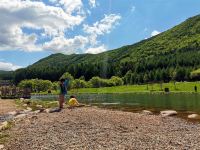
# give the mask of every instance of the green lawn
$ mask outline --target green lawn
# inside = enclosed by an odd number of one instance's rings
[[[75,89],[70,91],[71,94],[76,93],[138,93],[145,92],[143,93],[154,92],[163,92],[164,90],[164,88],[169,88],[170,92],[177,92],[175,93],[181,92],[185,92],[189,93],[194,92],[194,87],[196,84],[198,91],[199,94],[200,92],[200,82],[176,82],[175,86],[174,83],[170,82],[172,83],[163,83],[162,85],[157,83],[155,84],[142,85],[128,85],[112,87],[96,88],[89,88]]]
[[[73,89],[68,92],[68,94],[86,93],[148,93],[152,92],[155,93],[164,92],[164,88],[169,88],[170,92],[177,93],[182,93],[180,92],[189,93],[195,92],[194,89],[195,84],[197,87],[198,93],[200,93],[200,81],[197,82],[177,82],[176,81],[175,86],[173,82],[160,84],[160,83],[149,84],[141,85],[127,85],[111,87],[93,88],[89,88]],[[58,94],[58,91],[52,91],[52,94]],[[39,94],[49,94],[46,92],[40,92]],[[37,94],[39,93],[31,93],[33,94]]]

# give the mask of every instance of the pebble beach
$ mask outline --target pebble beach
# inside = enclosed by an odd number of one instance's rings
[[[41,113],[30,115],[22,119],[17,120],[12,128],[6,131],[10,136],[9,141],[4,145],[4,149],[9,150],[67,150],[91,149],[92,150],[96,149],[103,150],[126,150],[151,149],[179,149],[177,150],[186,149],[200,149],[200,125],[197,123],[188,122],[185,120],[175,117],[163,117],[159,115],[150,115],[146,114],[117,111],[93,107],[80,107],[82,108],[68,109],[64,109],[60,112],[52,113]]]

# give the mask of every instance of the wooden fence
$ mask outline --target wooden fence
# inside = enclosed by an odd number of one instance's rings
[[[28,88],[21,89],[17,87],[13,86],[3,86],[1,87],[0,88],[0,95],[1,99],[9,99],[24,98],[29,99],[31,96],[31,90]]]

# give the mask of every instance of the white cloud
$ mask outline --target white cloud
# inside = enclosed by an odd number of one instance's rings
[[[117,26],[118,22],[121,18],[121,16],[119,15],[113,14],[109,14],[111,15],[105,15],[103,19],[94,23],[92,26],[86,25],[83,26],[83,28],[84,32],[90,35],[89,38],[92,45],[95,45],[99,42],[97,41],[96,40],[97,36],[106,34],[111,32],[111,31],[115,26],[116,24]]]
[[[76,37],[69,39],[65,39],[67,38],[60,36],[62,37],[55,37],[52,41],[48,42],[47,42],[43,45],[43,49],[48,50],[54,51],[56,53],[61,52],[65,54],[70,54],[75,53],[79,50],[80,50],[84,49],[87,43],[89,42],[87,37],[79,36],[74,36]]]
[[[105,15],[105,17],[101,20],[98,22],[98,21],[93,24],[93,26],[85,25],[84,26],[84,31],[89,34],[104,35],[102,34],[109,33],[111,30],[117,23],[121,18],[121,16],[119,15],[113,14],[109,14],[111,15]]]
[[[81,0],[59,0],[59,3],[64,6],[65,11],[70,14],[74,13],[72,12],[76,12],[80,13],[82,9],[83,5]]]
[[[89,3],[92,8],[96,7],[96,0],[89,0]]]
[[[154,30],[153,32],[152,30],[151,37],[152,37],[157,35],[161,33],[162,32],[160,32],[156,30]]]
[[[11,63],[5,62],[0,62],[0,70],[9,71],[13,71],[17,69],[22,68],[22,66],[18,66]]]
[[[104,45],[97,47],[93,47],[86,50],[86,53],[95,54],[101,53],[106,51],[106,49]]]
[[[116,26],[121,18],[121,16],[115,14],[105,15],[103,19],[94,23],[90,26],[83,23],[86,17],[91,14],[90,10],[85,10],[83,5],[82,0],[47,0],[51,3],[46,4],[44,0],[0,0],[0,18],[1,22],[0,27],[0,51],[13,50],[20,50],[29,52],[34,51],[42,51],[46,50],[54,52],[61,52],[66,54],[77,53],[78,51],[84,52],[86,48],[90,52],[101,52],[105,50],[105,48],[100,41],[97,40],[99,36],[110,33],[112,29]],[[83,35],[76,35],[73,37],[66,37],[68,32],[72,31],[76,26],[83,27],[84,32]],[[97,4],[95,0],[89,0],[91,7],[96,7]]]
[[[38,35],[31,33],[25,33],[23,30],[25,27],[29,29],[39,30],[43,31],[43,35],[50,37],[63,36],[67,29],[71,29],[76,26],[81,24],[85,17],[84,15],[78,14],[72,15],[71,13],[80,9],[81,5],[78,0],[74,0],[74,3],[63,3],[64,7],[65,5],[69,6],[67,10],[62,9],[62,7],[51,6],[44,3],[40,1],[20,0],[0,0],[0,20],[2,20],[0,27],[0,50],[13,50],[11,49],[17,50],[34,51],[38,51],[43,50],[41,45],[37,45]],[[63,1],[61,0],[60,3]]]

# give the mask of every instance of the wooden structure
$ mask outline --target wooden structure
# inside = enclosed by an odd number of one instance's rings
[[[30,99],[31,97],[31,90],[29,88],[21,89],[17,87],[13,86],[3,86],[1,87],[0,88],[0,97],[3,99],[10,99],[23,98]]]
[[[12,86],[14,84],[9,80],[0,80],[0,87],[5,86]]]

